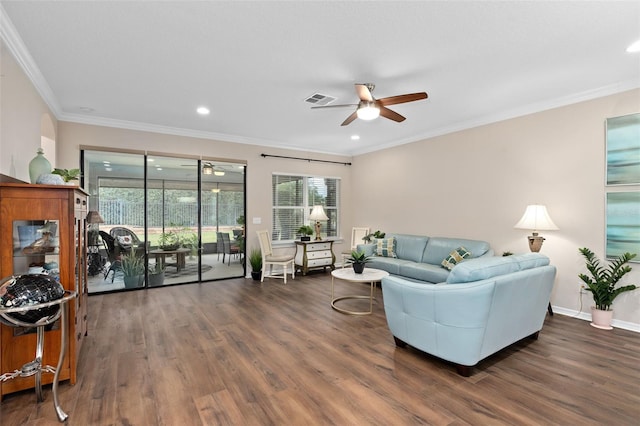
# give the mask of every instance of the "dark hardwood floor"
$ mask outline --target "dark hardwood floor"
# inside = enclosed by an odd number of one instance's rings
[[[458,375],[453,366],[411,348],[397,349],[387,327],[379,287],[372,316],[355,317],[339,313],[330,308],[330,274],[320,274],[298,277],[284,285],[281,280],[268,280],[262,285],[251,280],[239,279],[89,297],[90,327],[82,350],[76,386],[62,382],[59,395],[70,425],[403,425],[423,424],[444,425],[637,425],[640,418],[640,334],[618,329],[607,332],[590,327],[588,322],[559,315],[548,317],[538,340],[526,339],[481,362],[469,379]],[[7,396],[0,405],[0,425],[55,425],[56,421],[50,387],[45,388],[45,401],[37,405],[32,390]],[[368,285],[340,283],[335,287],[339,293],[368,293]],[[343,301],[367,308],[368,301]]]

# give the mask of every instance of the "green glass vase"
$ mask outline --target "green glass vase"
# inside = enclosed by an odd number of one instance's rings
[[[38,177],[42,174],[47,174],[51,173],[52,169],[50,162],[44,157],[44,152],[42,148],[38,148],[36,157],[31,160],[29,164],[29,171],[30,179],[31,183],[37,183]]]

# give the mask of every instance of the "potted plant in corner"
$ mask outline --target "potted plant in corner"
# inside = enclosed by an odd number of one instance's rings
[[[298,229],[297,233],[301,236],[300,239],[302,241],[310,241],[311,239],[311,235],[313,235],[314,231],[312,227],[308,225],[303,225]]]
[[[149,287],[161,286],[163,285],[165,276],[165,268],[164,264],[159,263],[161,262],[156,261],[155,265],[149,269]]]
[[[599,260],[595,254],[587,248],[580,248],[579,250],[586,260],[586,266],[591,275],[579,274],[579,278],[586,284],[585,290],[591,292],[596,306],[592,308],[592,321],[591,325],[597,328],[610,330],[613,312],[611,306],[615,298],[623,292],[635,290],[637,286],[632,284],[619,287],[615,287],[622,277],[632,270],[631,266],[626,265],[629,261],[636,257],[637,254],[625,253],[612,260],[606,268],[600,264]]]
[[[260,250],[256,248],[253,248],[250,253],[249,258],[249,262],[252,270],[251,275],[253,279],[258,281],[261,280],[262,273],[261,268],[262,270],[262,255]]]
[[[352,264],[353,269],[356,274],[362,274],[364,270],[366,264],[370,259],[370,257],[365,255],[365,253],[360,251],[352,251],[350,256],[347,260],[348,263]]]
[[[124,275],[124,284],[127,289],[140,287],[144,279],[144,263],[142,258],[135,255],[135,250],[132,250],[122,257],[122,268]]]

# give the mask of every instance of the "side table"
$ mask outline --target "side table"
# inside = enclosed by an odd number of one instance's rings
[[[365,267],[365,268],[362,274],[356,274],[352,268],[343,268],[332,271],[331,294],[331,304],[332,308],[342,313],[353,315],[369,315],[372,313],[373,295],[375,283],[381,281],[382,278],[390,274],[386,271]],[[352,295],[337,297],[334,296],[334,281],[336,278],[344,281],[360,283],[370,282],[370,293],[368,296],[364,295]],[[355,311],[349,310],[336,306],[336,302],[349,299],[369,299],[369,311]]]
[[[57,391],[60,372],[66,355],[68,338],[67,302],[77,297],[76,291],[65,290],[65,294],[62,298],[49,302],[34,305],[11,308],[0,308],[0,320],[7,325],[17,327],[36,327],[36,344],[35,359],[23,365],[21,369],[0,375],[0,381],[6,381],[18,377],[26,377],[35,376],[35,387],[37,402],[44,401],[41,379],[42,372],[53,373],[54,377],[52,388],[54,407],[59,421],[64,422],[68,417],[59,404]],[[53,367],[48,365],[42,366],[42,360],[44,348],[45,327],[55,322],[59,317],[61,321],[61,347],[57,367]],[[58,313],[50,317],[42,319],[36,324],[29,323],[21,321],[6,314],[37,310],[56,305],[60,305]]]
[[[300,269],[303,276],[311,269],[321,268],[326,269],[327,266],[334,270],[335,268],[335,256],[333,252],[333,240],[325,240],[321,241],[295,241],[296,246],[295,263],[294,267]]]

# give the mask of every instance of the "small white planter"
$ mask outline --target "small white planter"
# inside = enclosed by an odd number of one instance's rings
[[[612,321],[613,311],[611,310],[601,310],[594,308],[596,307],[591,307],[592,315],[592,322],[589,324],[594,327],[605,330],[612,330],[613,328],[611,325]]]

